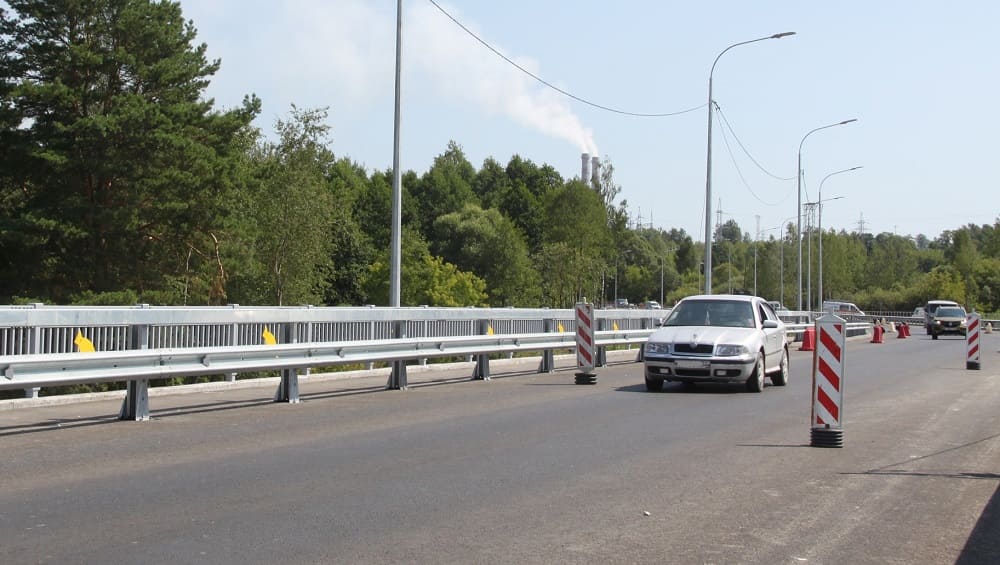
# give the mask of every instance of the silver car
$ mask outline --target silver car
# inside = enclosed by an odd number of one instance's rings
[[[677,381],[687,383],[745,383],[747,390],[757,392],[763,391],[765,378],[769,376],[773,385],[782,386],[787,384],[789,376],[789,358],[785,326],[767,302],[760,297],[739,295],[699,295],[685,298],[674,307],[659,329],[652,334],[645,345],[644,356],[645,385],[648,391],[660,391],[664,381]]]

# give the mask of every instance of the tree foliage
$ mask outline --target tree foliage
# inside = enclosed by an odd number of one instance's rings
[[[273,139],[253,127],[261,102],[251,95],[237,108],[218,111],[204,91],[221,63],[209,60],[192,23],[184,19],[178,2],[150,0],[8,0],[0,14],[0,300],[106,304],[141,301],[159,304],[388,304],[393,171],[370,170],[330,150],[331,117],[325,109],[293,109],[275,123]],[[633,302],[662,298],[666,304],[702,291],[704,246],[682,230],[635,225],[611,158],[606,156],[598,179],[563,179],[555,168],[516,154],[504,163],[490,156],[477,168],[453,140],[425,171],[402,171],[402,302],[407,305],[466,306],[568,306],[585,297],[602,306],[621,296]],[[798,241],[793,227],[766,240],[749,236],[732,218],[715,227],[712,244],[714,292],[751,291],[793,307],[801,275],[808,304],[827,299],[851,300],[866,309],[909,310],[931,298],[949,298],[986,311],[1000,310],[1000,223],[961,226],[934,237],[825,231],[804,239],[803,274],[796,273]]]
[[[210,302],[220,298],[221,283],[216,267],[216,243],[223,235],[227,202],[233,197],[235,164],[245,149],[242,133],[259,110],[259,101],[248,97],[241,108],[220,113],[201,95],[220,63],[206,60],[206,45],[195,45],[195,30],[176,3],[132,0],[73,2],[53,0],[10,0],[13,19],[5,23],[9,51],[4,58],[4,139],[10,142],[4,152],[20,164],[8,170],[3,187],[4,218],[0,241],[8,262],[18,265],[17,276],[4,275],[3,284],[13,293],[36,293],[60,302],[85,291],[104,292],[121,289],[164,290],[191,273],[209,282],[199,300]]]

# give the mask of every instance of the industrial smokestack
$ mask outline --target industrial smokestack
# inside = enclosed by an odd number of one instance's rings
[[[600,161],[598,156],[593,156],[591,162],[591,184],[594,189],[598,189],[600,185]]]
[[[582,153],[581,157],[582,161],[581,178],[580,176],[582,182],[587,183],[590,178],[590,157],[588,153]]]

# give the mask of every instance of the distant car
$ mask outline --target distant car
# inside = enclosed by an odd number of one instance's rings
[[[761,393],[768,375],[775,386],[786,386],[789,376],[789,356],[786,339],[786,328],[768,303],[760,297],[739,295],[700,295],[684,298],[674,306],[660,328],[649,337],[644,350],[644,373],[646,390],[661,391],[664,380],[688,383],[744,383],[748,391]]]
[[[926,334],[930,335],[933,318],[937,309],[943,306],[947,306],[956,307],[960,306],[958,303],[950,300],[929,300],[924,307],[925,312],[924,314]]]
[[[917,318],[923,320],[925,316],[925,308],[923,307],[917,307],[914,311],[911,316],[913,318]]]
[[[614,307],[619,308],[626,309],[631,308],[631,306],[626,298],[616,298]]]
[[[858,308],[855,304],[849,302],[835,301],[824,301],[822,305],[823,311],[834,314],[841,317],[850,319],[853,318],[864,317],[865,313]]]
[[[780,301],[768,301],[768,304],[771,306],[775,313],[780,314],[787,313],[791,311],[783,305]]]
[[[644,302],[640,305],[640,308],[645,309],[662,309],[662,308],[658,301],[653,300],[649,300]]]
[[[965,336],[967,332],[966,321],[966,311],[961,306],[940,306],[935,311],[930,328],[932,339],[936,340],[941,335],[952,334]]]

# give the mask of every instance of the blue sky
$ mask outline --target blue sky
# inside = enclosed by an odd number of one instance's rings
[[[681,2],[677,1],[507,0],[503,2],[438,0],[443,8],[508,57],[558,87],[597,104],[637,113],[664,113],[702,107],[674,117],[633,117],[597,109],[566,97],[528,78],[467,35],[427,0],[403,0],[402,167],[423,173],[453,139],[477,168],[490,156],[505,164],[513,154],[555,167],[565,178],[580,176],[580,152],[595,152],[614,163],[616,181],[636,221],[666,229],[683,228],[696,240],[704,240],[708,75],[713,59],[730,44],[792,30],[796,36],[736,47],[721,57],[714,73],[714,97],[730,127],[716,114],[713,132],[713,224],[718,209],[753,236],[759,218],[762,239],[777,235],[780,224],[796,217],[796,161],[803,136],[814,128],[856,117],[858,122],[813,133],[803,144],[803,202],[816,201],[821,180],[832,172],[860,165],[862,169],[829,177],[822,187],[823,206],[823,228],[849,231],[888,232],[932,237],[969,223],[992,225],[1000,213],[995,135],[1000,127],[1000,39],[996,32],[1000,3],[986,0],[957,2],[844,0],[837,2],[767,1]],[[328,107],[333,151],[373,170],[392,167],[396,2],[391,0],[181,0],[185,16],[193,21],[211,57],[223,62],[208,91],[221,109],[238,105],[245,94],[256,93],[264,102],[258,125],[268,134],[294,103],[301,108]]]

